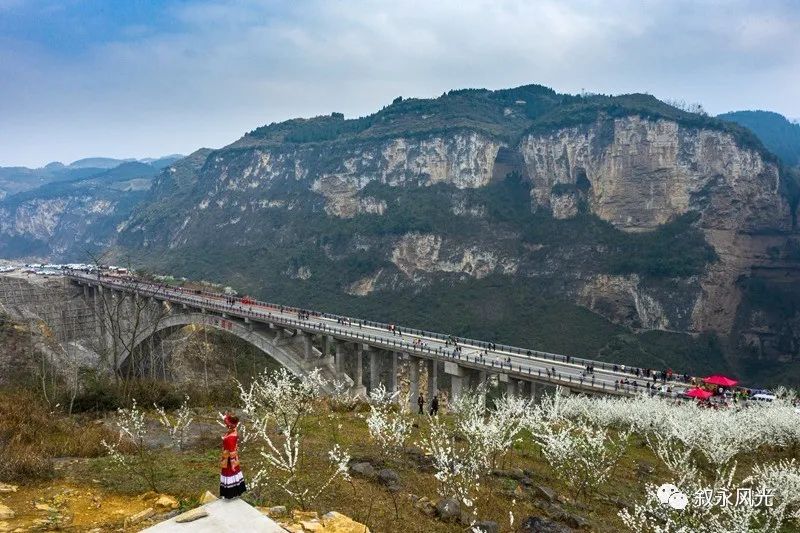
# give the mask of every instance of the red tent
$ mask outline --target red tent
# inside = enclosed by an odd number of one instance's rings
[[[702,399],[706,399],[710,398],[713,394],[712,392],[702,389],[698,388],[694,388],[687,391],[685,395],[692,398]]]
[[[721,375],[713,375],[703,379],[705,383],[710,384],[726,387],[733,387],[739,382]]]

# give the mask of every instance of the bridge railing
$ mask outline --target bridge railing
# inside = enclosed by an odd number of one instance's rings
[[[578,377],[553,371],[542,377],[540,368],[537,375],[529,366],[525,371],[519,363],[515,372],[513,363],[499,361],[481,362],[477,355],[470,360],[469,355],[453,354],[442,348],[421,347],[410,342],[391,340],[385,338],[335,327],[320,323],[316,325],[309,320],[298,320],[262,312],[252,309],[236,308],[228,304],[217,303],[219,299],[225,301],[225,296],[201,290],[192,290],[166,286],[153,289],[149,283],[129,283],[119,279],[100,278],[96,276],[69,274],[74,278],[103,283],[127,290],[134,290],[155,297],[164,297],[169,290],[173,299],[189,305],[215,309],[223,313],[309,329],[314,329],[321,333],[328,332],[344,337],[390,347],[399,347],[416,355],[446,359],[461,363],[466,362],[482,368],[502,370],[531,378],[535,376],[546,381],[592,389],[612,390],[608,383],[592,376],[588,378]],[[518,347],[453,336],[418,329],[396,327],[394,331],[443,341],[455,338],[461,344],[482,348],[496,352],[514,353],[534,360],[534,355],[545,360],[569,364],[575,361],[598,365],[605,370],[613,368],[606,363],[534,350],[525,350]],[[389,325],[373,321],[360,320],[328,313],[318,313],[288,306],[283,306],[254,300],[252,306],[270,308],[284,312],[304,312],[311,316],[342,320],[350,324],[389,330]],[[632,393],[647,390],[646,386],[619,385],[615,384],[613,390]]]

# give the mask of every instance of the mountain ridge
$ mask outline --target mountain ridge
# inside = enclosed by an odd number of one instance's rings
[[[132,205],[95,220],[104,230],[83,230],[80,247],[62,241],[61,257],[77,258],[89,244],[114,248],[118,261],[132,255],[141,267],[224,283],[269,300],[552,350],[639,364],[671,364],[699,373],[718,370],[740,372],[761,357],[755,368],[781,367],[771,379],[785,379],[800,351],[800,312],[789,295],[800,294],[797,239],[782,166],[750,130],[733,123],[676,109],[648,95],[561,95],[539,85],[512,89],[451,91],[436,99],[400,99],[366,118],[346,119],[340,113],[259,126],[221,149],[201,149],[163,169]],[[76,195],[66,192],[61,197],[22,206],[40,227],[55,232]],[[28,235],[26,227],[13,225],[0,204],[0,235]]]

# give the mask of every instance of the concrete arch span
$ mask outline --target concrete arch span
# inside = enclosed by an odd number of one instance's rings
[[[254,346],[262,352],[276,361],[296,376],[301,377],[316,369],[320,370],[324,378],[329,382],[336,378],[335,370],[330,362],[321,358],[307,360],[301,347],[289,339],[281,339],[281,336],[268,330],[234,319],[196,312],[181,313],[171,314],[163,318],[154,329],[149,329],[139,334],[134,342],[134,350],[151,337],[165,331],[172,330],[191,325],[210,327],[233,335]],[[128,358],[129,353],[125,351],[120,358],[119,363],[120,368],[124,365]],[[331,392],[332,388],[328,388],[327,392]]]

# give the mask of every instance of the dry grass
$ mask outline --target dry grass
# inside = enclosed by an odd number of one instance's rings
[[[24,480],[51,476],[53,472],[52,459],[60,457],[96,457],[105,453],[101,443],[103,439],[110,441],[116,440],[116,434],[109,430],[105,425],[80,417],[67,418],[57,412],[52,411],[33,393],[22,391],[0,391],[0,453],[4,459],[0,464],[0,478],[7,480]]]

